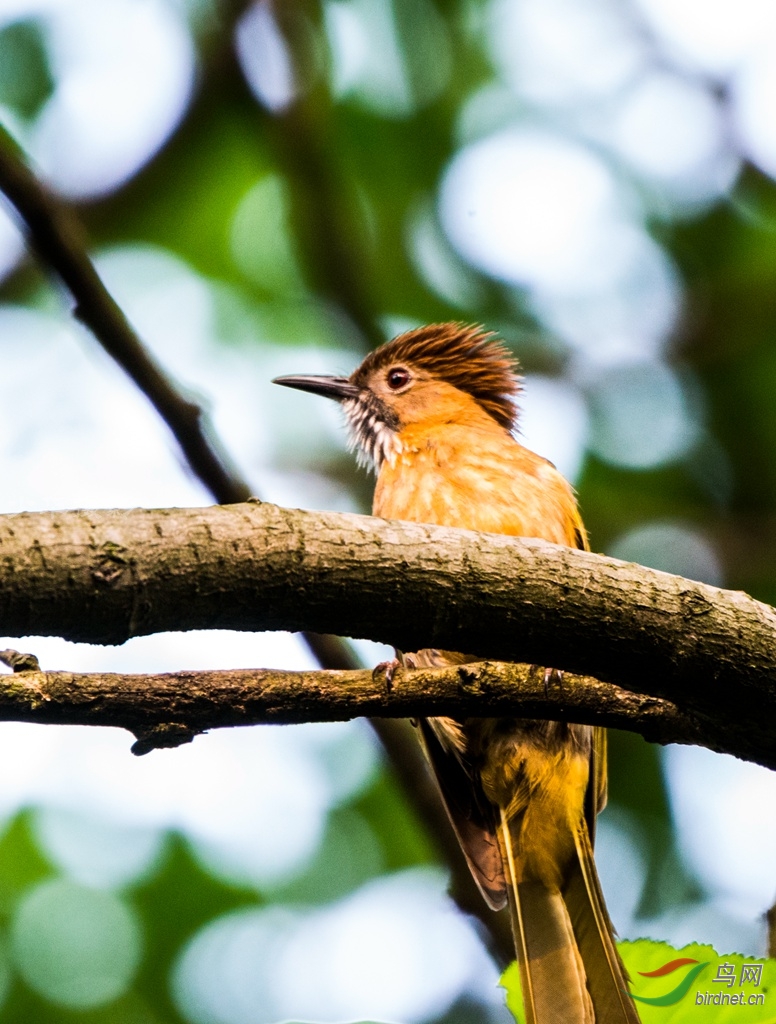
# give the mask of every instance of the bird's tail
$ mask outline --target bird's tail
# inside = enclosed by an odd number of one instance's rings
[[[639,1017],[627,990],[627,975],[614,943],[612,926],[602,896],[586,826],[582,823],[575,846],[575,855],[560,890],[552,890],[540,881],[523,881],[509,887],[509,904],[520,972],[526,1024],[639,1024]],[[508,826],[502,823],[501,838],[510,876],[515,878],[512,840]]]

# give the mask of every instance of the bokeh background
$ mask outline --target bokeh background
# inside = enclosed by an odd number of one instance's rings
[[[501,333],[525,367],[522,437],[575,482],[594,549],[776,601],[776,6],[769,0],[304,0],[279,6],[210,0],[0,0],[0,117],[53,189],[76,207],[100,272],[157,358],[207,409],[226,452],[261,496],[290,506],[367,511],[372,482],[353,466],[336,407],[268,384],[278,372],[349,372],[369,348],[402,329],[443,319],[483,322]],[[449,903],[446,874],[363,724],[221,731],[183,748],[132,758],[128,736],[117,731],[0,725],[0,1019],[128,1024],[271,1024],[282,1021],[506,1022],[496,973],[473,926]],[[70,300],[27,254],[12,216],[0,213],[0,510],[204,504],[209,500],[149,405],[70,314]],[[776,787],[770,772],[696,748],[654,748],[635,736],[612,736],[610,805],[602,818],[598,858],[611,913],[622,937],[713,942],[720,952],[765,953],[764,912],[776,896]],[[190,634],[149,637],[110,650],[36,638],[0,642],[36,653],[45,668],[140,671],[239,666],[308,667],[310,654],[292,635]],[[385,648],[360,643],[367,664],[385,657]]]

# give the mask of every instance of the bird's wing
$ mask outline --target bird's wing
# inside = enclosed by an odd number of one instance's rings
[[[423,747],[441,793],[448,814],[475,881],[488,905],[495,910],[503,909],[507,902],[507,884],[500,849],[497,831],[496,810],[486,797],[475,775],[468,770],[454,741],[445,741],[445,719],[421,719],[418,724]]]
[[[589,778],[585,798],[585,818],[591,843],[593,843],[595,838],[597,815],[606,807],[608,790],[607,765],[607,733],[605,728],[596,726],[592,731]]]

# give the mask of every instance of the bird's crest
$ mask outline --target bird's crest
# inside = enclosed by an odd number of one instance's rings
[[[517,409],[514,401],[521,388],[518,362],[502,341],[479,325],[467,325],[459,323],[444,323],[425,326],[402,334],[375,350],[366,357],[351,379],[356,386],[365,387],[373,372],[391,363],[407,363],[445,381],[475,399],[482,408],[507,430],[512,431],[516,425]]]

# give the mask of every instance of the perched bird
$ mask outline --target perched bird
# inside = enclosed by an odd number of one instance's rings
[[[466,859],[485,900],[493,909],[510,908],[528,1024],[638,1024],[595,868],[592,849],[596,816],[606,802],[606,733],[600,728],[515,718],[432,718],[419,721],[420,736]],[[480,327],[450,323],[427,326],[405,333],[369,354],[350,377],[296,376],[278,378],[275,383],[330,397],[341,403],[359,460],[373,466],[377,475],[372,512],[382,517],[543,539],[563,545],[587,548],[587,538],[571,487],[551,463],[522,446],[514,437],[520,381],[517,364],[505,346]],[[434,666],[476,660],[462,654],[429,649],[398,656],[406,666]]]

